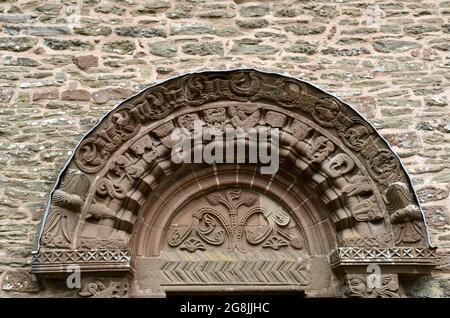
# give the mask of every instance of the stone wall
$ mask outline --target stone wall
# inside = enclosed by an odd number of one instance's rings
[[[296,0],[265,1],[197,0],[150,0],[62,0],[58,1],[18,0],[0,0],[0,9],[0,297],[74,295],[57,285],[41,286],[29,272],[30,253],[33,249],[48,196],[59,173],[78,141],[109,110],[120,101],[152,83],[179,74],[201,70],[249,67],[292,75],[311,82],[351,104],[363,114],[392,145],[412,177],[425,211],[433,243],[439,247],[440,263],[433,274],[407,284],[407,294],[411,296],[450,296],[450,227],[449,223],[450,137],[449,101],[450,1],[430,0],[363,1],[353,0],[318,1]]]

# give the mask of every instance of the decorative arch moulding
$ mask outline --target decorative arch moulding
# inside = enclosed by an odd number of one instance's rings
[[[343,269],[347,276],[335,276],[343,283],[360,279],[351,275],[371,263],[379,264],[391,274],[427,272],[436,263],[435,248],[430,245],[426,223],[411,181],[398,157],[368,121],[346,103],[310,84],[292,77],[250,69],[209,71],[179,76],[147,88],[123,102],[109,113],[81,140],[60,176],[48,203],[32,265],[32,272],[50,274],[65,273],[68,265],[78,265],[86,273],[132,273],[136,291],[145,279],[139,277],[145,269],[154,274],[155,287],[162,293],[179,288],[203,288],[228,284],[256,288],[263,285],[312,289],[315,261],[323,259],[330,270],[338,272]],[[214,164],[174,162],[170,154],[176,143],[172,133],[177,127],[191,132],[196,122],[215,130],[262,128],[278,134],[279,169],[272,175],[260,174],[261,162],[234,161]],[[207,261],[217,263],[211,273],[226,265],[231,274],[219,278],[201,272]],[[195,263],[182,279],[172,276],[173,272],[181,270],[186,262]],[[270,275],[264,272],[259,276],[244,272],[248,268],[271,268]],[[106,294],[108,284],[91,282]],[[282,264],[262,263],[264,258],[275,261],[278,256]],[[230,264],[219,264],[224,255],[228,256]],[[390,289],[380,289],[379,294],[391,295]],[[237,138],[232,140],[233,150],[240,143]],[[246,152],[251,146],[251,141],[245,140]],[[202,141],[204,147],[212,141]],[[216,151],[227,151],[219,146]]]

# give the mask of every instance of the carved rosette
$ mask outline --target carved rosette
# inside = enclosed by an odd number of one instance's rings
[[[52,195],[52,201],[48,216],[46,220],[41,240],[41,244],[51,248],[70,248],[73,241],[74,231],[79,219],[81,210],[89,188],[90,182],[87,176],[81,172],[76,170],[69,170],[61,183],[60,187]]]

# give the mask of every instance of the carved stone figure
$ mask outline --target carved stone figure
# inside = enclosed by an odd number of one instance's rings
[[[230,81],[230,88],[231,92],[240,97],[250,98],[255,95],[260,89],[262,84],[261,80],[257,74],[253,72],[238,72],[233,74]]]
[[[285,123],[287,118],[286,115],[276,112],[272,111],[268,111],[266,114],[265,119],[267,124],[272,127],[275,128],[281,128],[283,127]]]
[[[360,151],[364,146],[371,133],[369,129],[364,125],[357,123],[355,124],[354,124],[345,131],[343,139],[347,146],[357,151]]]
[[[306,88],[301,84],[297,82],[290,80],[283,79],[279,79],[276,83],[277,90],[275,95],[278,102],[282,105],[290,108],[299,103],[302,96]]]
[[[260,111],[254,107],[242,107],[232,106],[228,108],[228,113],[231,118],[230,121],[234,127],[249,128],[254,127],[259,121],[261,117]]]
[[[148,134],[145,134],[144,136],[139,139],[131,146],[130,147],[131,152],[136,156],[142,156],[145,152],[147,149],[151,149],[153,146],[153,142],[151,138]]]
[[[49,247],[70,247],[73,237],[73,232],[79,218],[79,214],[88,190],[90,183],[88,177],[79,171],[75,170],[69,170],[62,181],[60,188],[55,191],[52,196],[52,207],[45,225],[43,235],[41,239],[41,243]]]
[[[354,218],[360,222],[370,222],[379,220],[383,219],[383,213],[378,205],[375,197],[373,194],[373,188],[367,178],[361,175],[357,174],[349,178],[349,183],[342,188],[342,192],[346,193],[348,197],[348,202]]]
[[[315,138],[312,142],[312,144],[308,146],[306,155],[311,162],[319,163],[325,160],[334,150],[334,144],[327,138],[323,136],[320,136]]]
[[[370,172],[377,181],[383,184],[387,184],[394,181],[399,177],[398,165],[398,160],[394,154],[390,150],[382,149],[377,152],[373,157],[369,158],[369,167],[371,168]]]
[[[178,118],[178,122],[181,127],[182,128],[186,129],[189,133],[192,133],[194,129],[194,125],[195,121],[199,121],[200,120],[199,116],[195,113],[191,113],[189,114],[183,115]]]
[[[221,107],[220,108],[216,108],[208,109],[204,111],[204,118],[209,127],[221,128],[225,125],[227,118],[226,113],[226,109]]]
[[[401,182],[397,182],[392,184],[387,188],[385,196],[386,206],[389,212],[391,213],[390,218],[392,224],[397,224],[396,231],[396,243],[413,243],[421,241],[424,235],[424,230],[422,226],[423,217],[419,207],[415,203],[414,204],[407,185]]]
[[[303,140],[309,137],[310,137],[313,132],[313,129],[306,124],[296,119],[292,122],[291,127],[293,136],[299,140]]]
[[[175,102],[172,98],[172,96],[167,88],[163,87],[151,87],[144,95],[137,98],[133,103],[135,107],[130,110],[130,114],[137,122],[142,123],[148,122],[150,120],[159,119],[163,118],[169,114],[173,110],[174,102]]]
[[[189,105],[193,105],[194,106],[202,104],[207,100],[207,93],[205,87],[207,80],[206,76],[199,75],[195,75],[187,77],[184,83],[183,87],[184,95],[185,99]]]
[[[172,148],[176,145],[176,141],[172,140],[171,135],[172,132],[175,127],[173,121],[169,121],[158,127],[153,130],[153,132],[161,141],[167,148]]]
[[[324,98],[314,98],[312,104],[313,105],[308,105],[311,112],[315,120],[321,125],[325,127],[332,127],[334,124],[334,120],[340,111],[340,107],[337,101],[332,98],[326,97]]]
[[[354,167],[354,163],[352,159],[347,155],[343,153],[340,153],[330,159],[330,161],[325,164],[323,168],[327,172],[330,177],[336,178],[348,173],[352,171]]]

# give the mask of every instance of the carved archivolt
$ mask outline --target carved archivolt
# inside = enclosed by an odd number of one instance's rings
[[[230,252],[247,252],[256,249],[279,251],[302,250],[310,254],[325,254],[339,248],[429,248],[424,220],[407,176],[398,159],[386,143],[364,119],[346,104],[308,84],[292,78],[250,70],[239,70],[185,75],[148,88],[118,106],[79,144],[61,183],[53,193],[40,240],[40,253],[54,249],[66,251],[133,249],[147,223],[143,221],[150,205],[149,199],[154,205],[171,184],[177,184],[179,175],[184,175],[203,190],[202,199],[205,204],[183,213],[182,204],[166,212],[174,214],[160,226],[168,233],[159,247],[190,253],[220,249]],[[232,175],[238,176],[253,166],[262,166],[263,162],[238,161],[226,162],[235,169],[221,179],[219,165],[172,162],[170,154],[176,143],[171,133],[178,127],[192,133],[196,120],[204,126],[220,130],[262,127],[279,133],[280,170],[275,175],[260,182],[260,188],[251,189],[257,173],[253,168],[253,176],[246,179],[250,186],[243,186],[243,178],[228,182]],[[306,227],[317,228],[326,220],[331,227],[322,235],[333,238],[320,248],[314,248],[313,234],[302,234]],[[272,199],[284,202],[278,209],[268,209],[258,203],[258,193],[271,193]],[[307,198],[288,208],[284,197],[299,192]],[[311,204],[318,206],[309,212],[312,223],[306,220],[306,212],[298,212]],[[109,286],[93,283],[91,290],[109,290]],[[279,194],[271,188],[274,180],[278,180],[282,190]],[[235,148],[241,141],[237,138],[232,141]],[[251,140],[245,140],[246,149],[251,146]],[[262,223],[255,227],[255,218]],[[390,287],[379,293],[391,291]]]

